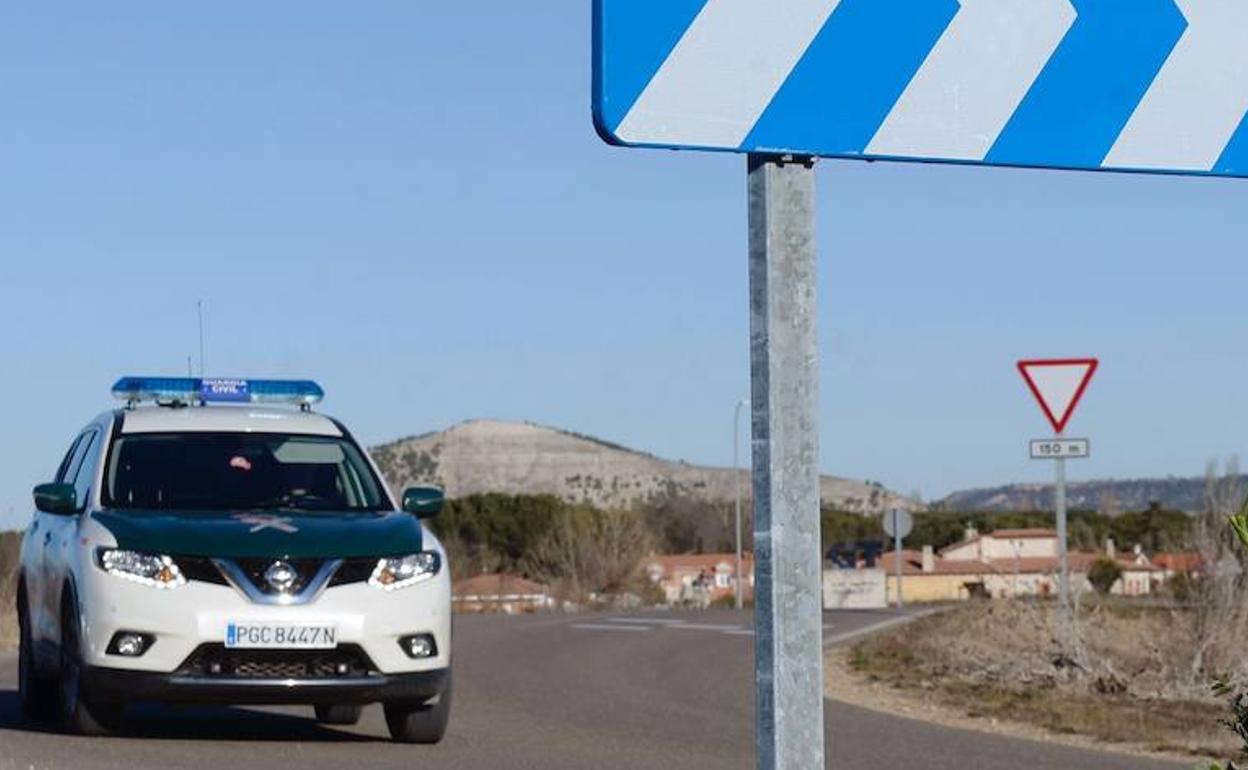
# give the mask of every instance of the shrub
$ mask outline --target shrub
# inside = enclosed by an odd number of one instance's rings
[[[1111,590],[1114,584],[1122,577],[1123,571],[1121,567],[1116,561],[1102,557],[1092,564],[1088,571],[1088,580],[1100,594],[1107,595]]]

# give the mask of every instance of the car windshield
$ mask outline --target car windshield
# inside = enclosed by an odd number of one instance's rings
[[[377,510],[388,507],[379,481],[359,449],[347,439],[315,436],[245,433],[124,434],[113,441],[106,468],[103,501],[105,507],[148,510],[268,510],[347,511]]]

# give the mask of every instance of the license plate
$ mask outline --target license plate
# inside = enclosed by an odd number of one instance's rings
[[[308,624],[245,622],[230,622],[227,626],[224,645],[228,648],[245,649],[331,649],[337,647],[336,628],[331,624]]]

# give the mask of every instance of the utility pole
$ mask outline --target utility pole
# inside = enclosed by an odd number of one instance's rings
[[[739,610],[743,608],[742,569],[742,514],[741,483],[739,463],[739,426],[741,411],[748,403],[748,399],[742,399],[735,405],[733,428],[733,470],[735,502],[735,608]]]

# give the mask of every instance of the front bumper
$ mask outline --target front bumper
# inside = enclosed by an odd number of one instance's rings
[[[193,581],[173,590],[162,591],[112,576],[94,567],[80,577],[78,586],[82,619],[82,651],[85,665],[99,668],[174,674],[202,643],[223,643],[229,622],[255,622],[331,624],[337,629],[337,643],[358,645],[381,675],[441,670],[451,665],[451,611],[449,575],[446,569],[428,582],[389,592],[361,583],[331,587],[310,604],[290,606],[255,605],[232,587]],[[155,642],[141,657],[129,658],[107,653],[107,647],[114,634],[123,630],[153,635]],[[419,633],[433,634],[439,652],[434,658],[410,659],[398,643],[403,636]]]
[[[371,674],[367,676],[336,679],[289,679],[283,680],[188,676],[176,673],[165,673],[87,666],[82,672],[84,693],[93,699],[104,702],[154,701],[159,702],[252,705],[368,703],[379,702],[421,704],[443,693],[448,679],[448,669],[389,674]]]

